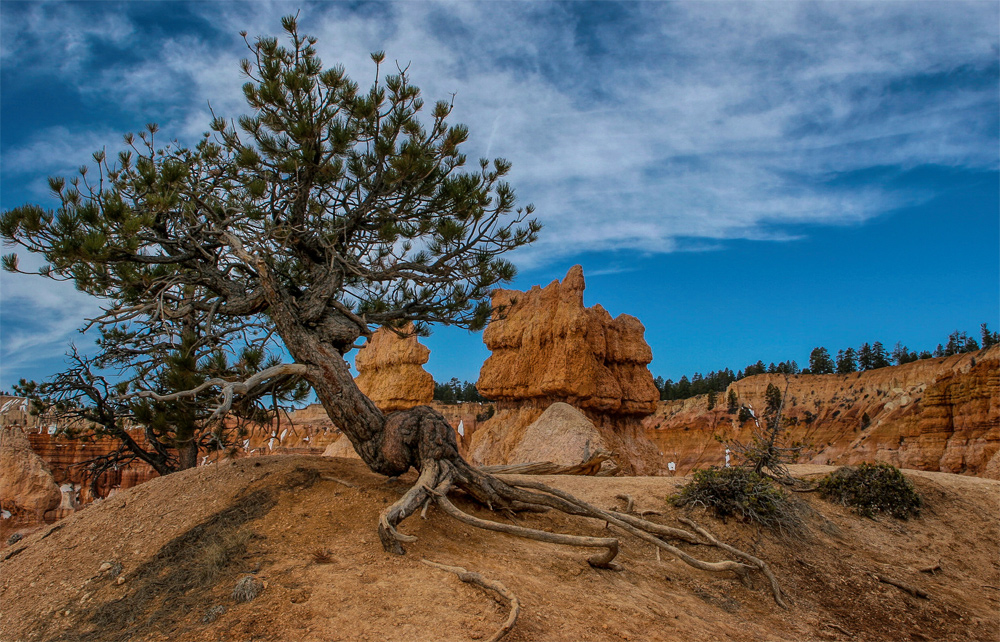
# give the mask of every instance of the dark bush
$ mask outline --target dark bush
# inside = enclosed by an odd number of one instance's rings
[[[495,412],[495,406],[491,404],[486,407],[485,410],[477,414],[476,417],[477,422],[482,422],[486,421],[494,416]]]
[[[851,507],[859,515],[872,518],[879,512],[884,512],[899,519],[906,519],[911,515],[918,515],[922,501],[909,480],[894,466],[882,463],[873,464],[863,463],[856,467],[850,466],[842,467],[826,476],[820,481],[817,490],[824,499]]]
[[[717,517],[724,519],[731,516],[744,521],[779,530],[797,530],[801,521],[794,506],[786,493],[767,477],[755,472],[752,468],[736,467],[719,468],[714,467],[695,471],[693,480],[681,488],[679,493],[669,499],[675,506],[703,506],[711,509]]]

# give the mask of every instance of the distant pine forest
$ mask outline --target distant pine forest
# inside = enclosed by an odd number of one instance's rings
[[[696,371],[692,376],[683,375],[677,382],[658,376],[653,379],[662,400],[679,400],[703,394],[724,392],[732,382],[754,375],[768,373],[801,374],[844,374],[909,363],[922,359],[941,357],[976,351],[1000,343],[1000,333],[988,330],[987,323],[980,325],[980,337],[978,341],[966,332],[957,330],[948,336],[946,343],[938,344],[934,350],[913,351],[898,341],[890,352],[881,342],[865,343],[857,348],[850,347],[838,350],[835,357],[823,346],[814,348],[809,356],[808,367],[801,369],[795,360],[765,364],[762,359],[735,372],[728,368],[703,374]],[[445,383],[435,382],[434,399],[446,403],[469,402],[484,402],[489,401],[481,396],[473,383],[453,378]]]

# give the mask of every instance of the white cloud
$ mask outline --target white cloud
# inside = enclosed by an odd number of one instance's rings
[[[97,300],[75,289],[72,283],[54,281],[37,276],[1,272],[0,277],[0,313],[4,318],[4,332],[0,355],[6,379],[16,379],[11,373],[19,371],[22,366],[65,355],[74,340],[85,353],[90,341],[78,333],[86,318],[92,318],[101,311]],[[18,251],[21,269],[25,271],[36,269],[43,263],[37,256]]]
[[[132,23],[119,11],[90,12],[79,5],[62,2],[36,2],[4,5],[4,19],[1,27],[0,61],[4,65],[28,66],[34,70],[58,70],[65,74],[78,74],[90,60],[94,45],[108,44],[121,47],[130,44],[135,34]]]
[[[359,7],[330,2],[308,6],[300,14],[301,30],[319,36],[319,51],[327,65],[342,62],[363,88],[374,73],[368,52],[381,49],[405,66],[429,102],[456,94],[453,121],[470,125],[469,157],[502,156],[514,162],[511,178],[522,202],[534,202],[545,229],[537,245],[519,252],[516,261],[525,268],[558,261],[581,251],[628,250],[653,253],[705,246],[736,238],[783,240],[796,237],[781,227],[790,224],[854,224],[933,195],[863,176],[875,168],[885,177],[925,165],[992,171],[998,166],[998,9],[994,2],[827,3],[720,2],[602,4],[407,2]],[[142,41],[146,57],[96,63],[94,43],[125,44],[145,36],[124,14],[89,4],[85,20],[78,5],[37,5],[4,22],[4,65],[22,61],[29,51],[8,37],[16,27],[36,40],[51,37],[55,53],[90,64],[62,66],[61,71],[90,101],[106,100],[137,113],[163,113],[164,139],[177,136],[190,143],[207,128],[209,100],[219,115],[234,117],[243,111],[237,60],[249,54],[236,33],[280,35],[280,16],[297,11],[292,4],[255,2],[188,5],[214,33],[176,33]],[[44,182],[32,173],[70,171],[102,144],[117,145],[121,133],[107,122],[97,130],[48,129],[4,153],[3,168],[42,188]],[[609,12],[593,20],[588,12]]]

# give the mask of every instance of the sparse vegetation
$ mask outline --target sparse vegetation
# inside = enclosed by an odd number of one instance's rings
[[[785,444],[785,435],[783,429],[787,423],[782,414],[787,383],[785,393],[773,384],[769,384],[765,393],[766,405],[762,426],[761,420],[745,407],[740,410],[740,421],[753,420],[755,425],[749,441],[745,443],[735,439],[724,443],[735,455],[739,466],[752,468],[755,473],[767,476],[784,483],[795,483],[786,467],[805,446],[799,443]]]
[[[495,405],[489,404],[485,410],[477,414],[476,417],[477,422],[482,422],[486,421],[494,416],[496,409]]]
[[[675,506],[702,506],[710,509],[719,518],[735,517],[740,520],[780,531],[797,530],[801,525],[801,521],[788,495],[769,478],[745,467],[711,468],[695,471],[693,480],[682,488],[678,494],[670,498]]]
[[[312,554],[313,561],[317,564],[328,564],[333,561],[332,552],[330,549],[316,549]]]
[[[950,334],[946,345],[939,344],[935,351],[924,350],[918,353],[910,350],[899,341],[890,353],[882,342],[864,343],[858,348],[851,347],[838,351],[835,360],[825,347],[820,346],[813,349],[809,357],[809,367],[801,370],[794,360],[765,364],[762,359],[735,372],[728,368],[712,371],[706,375],[696,372],[691,377],[684,375],[677,381],[659,376],[655,378],[654,383],[659,391],[661,400],[679,400],[711,392],[721,393],[732,383],[747,377],[765,373],[794,375],[799,374],[846,374],[913,362],[918,360],[976,351],[1000,343],[1000,333],[988,330],[987,323],[980,325],[981,344],[966,332],[956,330]],[[736,408],[730,405],[730,413],[736,412]]]
[[[898,519],[907,519],[910,515],[918,516],[922,501],[911,483],[897,467],[883,463],[863,463],[858,466],[848,466],[840,468],[822,479],[819,484],[817,490],[824,499],[851,507],[859,515],[873,519],[877,513],[886,513]]]
[[[262,593],[265,587],[262,581],[254,575],[248,574],[241,577],[237,582],[232,595],[233,599],[238,603],[247,602],[252,601]]]

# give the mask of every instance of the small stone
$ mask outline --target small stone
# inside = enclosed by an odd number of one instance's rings
[[[111,563],[106,561],[101,564],[98,570],[99,573],[102,573],[112,568],[112,564]]]
[[[117,577],[116,584],[120,585],[125,583],[126,579],[124,575]]]

